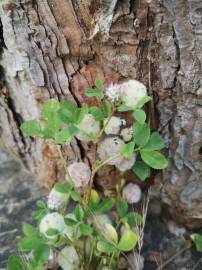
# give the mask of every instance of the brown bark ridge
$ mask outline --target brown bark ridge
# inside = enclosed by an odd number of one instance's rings
[[[202,173],[201,163],[202,159],[202,145],[201,136],[202,122],[200,118],[202,114],[201,62],[202,54],[202,4],[200,0],[159,1],[143,0],[138,1],[102,0],[1,0],[0,7],[0,16],[2,27],[0,27],[1,55],[1,67],[2,79],[0,101],[1,138],[4,144],[22,157],[29,167],[35,170],[39,178],[48,183],[52,183],[61,178],[61,169],[55,147],[51,142],[45,142],[24,137],[19,128],[22,121],[38,117],[42,103],[50,97],[61,99],[73,99],[80,103],[88,102],[83,93],[84,88],[93,84],[96,78],[102,79],[106,81],[116,81],[131,78],[140,80],[147,85],[149,93],[155,97],[149,109],[152,126],[159,129],[168,144],[169,167],[159,178],[161,182],[161,196],[169,211],[173,216],[177,216],[179,221],[190,227],[202,226],[202,184],[200,180]],[[65,150],[69,161],[82,158],[86,155],[90,159],[90,145],[82,145],[75,139]],[[105,178],[104,184],[107,184],[106,174],[99,174]]]

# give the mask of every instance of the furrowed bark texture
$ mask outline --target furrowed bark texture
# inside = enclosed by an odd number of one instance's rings
[[[161,197],[171,215],[177,215],[179,222],[183,222],[190,227],[202,225],[202,185],[200,179],[202,175],[202,148],[201,134],[202,124],[200,118],[202,114],[201,101],[202,90],[201,86],[202,36],[202,4],[200,0],[157,1],[81,0],[37,0],[33,1],[23,0],[2,0],[0,4],[0,17],[2,25],[0,29],[1,50],[1,91],[0,102],[1,136],[4,144],[22,157],[30,168],[34,169],[40,179],[49,184],[61,179],[61,166],[58,162],[58,156],[55,146],[50,142],[45,142],[24,137],[18,128],[23,120],[38,118],[42,102],[51,97],[61,99],[73,99],[80,103],[89,103],[83,92],[84,88],[92,85],[97,77],[108,82],[131,78],[140,80],[147,85],[149,93],[154,96],[153,103],[148,107],[152,128],[158,128],[168,143],[168,152],[170,163],[169,168],[159,177],[161,181]],[[68,161],[84,158],[91,159],[91,150],[89,145],[81,144],[75,139],[72,144],[64,149],[67,155]],[[110,176],[116,175],[112,169],[107,168],[99,173],[100,181],[106,188],[111,185]]]

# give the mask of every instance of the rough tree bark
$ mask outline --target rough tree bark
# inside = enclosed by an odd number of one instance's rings
[[[202,183],[200,179],[202,175],[202,141],[201,137],[202,125],[202,98],[201,76],[202,48],[202,2],[198,0],[169,0],[165,1],[151,0],[71,0],[1,0],[0,7],[1,84],[0,105],[1,137],[5,145],[21,156],[30,168],[34,169],[40,179],[49,184],[59,179],[61,170],[56,150],[52,142],[45,142],[24,137],[19,128],[22,121],[38,117],[42,103],[48,98],[52,97],[60,99],[73,99],[80,103],[88,102],[83,93],[84,88],[93,84],[96,78],[102,79],[106,81],[119,81],[130,78],[138,79],[147,85],[149,93],[154,96],[154,100],[149,109],[151,121],[154,128],[158,128],[168,143],[169,168],[161,175],[156,178],[160,184],[161,198],[170,214],[189,227],[202,226]],[[78,158],[83,158],[86,153],[90,160],[90,145],[81,145],[76,139],[70,146],[65,149],[69,161]],[[104,172],[100,177],[105,185],[109,183]]]

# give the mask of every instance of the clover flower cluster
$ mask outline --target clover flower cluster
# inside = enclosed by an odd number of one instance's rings
[[[67,172],[67,183],[55,185],[49,193],[45,206],[41,206],[42,216],[38,221],[38,231],[42,237],[49,246],[51,250],[48,261],[56,258],[58,266],[65,270],[75,270],[83,267],[83,263],[79,252],[85,245],[85,252],[89,253],[94,252],[96,259],[104,253],[108,256],[109,252],[105,250],[106,246],[103,246],[103,238],[107,242],[116,244],[120,251],[124,251],[128,252],[134,249],[139,233],[136,223],[132,225],[130,223],[133,218],[129,219],[130,207],[128,205],[140,203],[142,192],[140,186],[132,182],[124,184],[117,185],[117,191],[119,190],[116,200],[111,196],[105,200],[100,199],[98,191],[92,189],[93,180],[97,170],[106,164],[112,166],[119,170],[122,174],[127,171],[135,167],[140,161],[136,161],[139,149],[143,145],[138,143],[135,136],[136,132],[134,127],[128,126],[125,120],[118,114],[112,115],[115,109],[122,105],[134,111],[138,109],[145,119],[144,112],[141,112],[138,102],[147,95],[146,87],[141,83],[135,80],[130,80],[120,84],[112,84],[108,85],[104,94],[104,86],[97,83],[96,89],[88,89],[91,96],[94,95],[100,102],[100,107],[93,107],[89,108],[75,121],[82,108],[75,109],[75,104],[70,104],[65,108],[68,112],[65,119],[67,126],[66,130],[61,127],[55,134],[58,134],[59,144],[70,142],[73,137],[86,143],[93,142],[96,146],[96,159],[91,168],[87,163],[81,161],[72,163],[65,168]],[[70,199],[76,200],[76,206],[72,212],[67,211],[67,206]],[[116,218],[110,212],[114,205],[119,203],[120,199],[120,204]],[[92,252],[91,241],[94,237],[98,240],[97,245]],[[109,262],[103,262],[102,269],[112,269]],[[135,254],[131,254],[130,259],[131,265],[134,265],[134,260]],[[139,269],[143,269],[144,259],[141,257]],[[105,102],[110,106],[109,111],[104,106]],[[127,235],[124,245],[121,237]],[[118,229],[118,234],[115,223],[122,225]],[[52,253],[55,246],[58,250],[54,253]],[[117,222],[117,216],[120,218],[120,223]],[[129,246],[132,240],[133,246]],[[97,232],[100,230],[101,237]],[[120,206],[123,202],[122,210]],[[94,214],[89,214],[91,210]],[[30,256],[34,256],[31,251]],[[73,123],[69,124],[70,119]],[[65,109],[62,115],[64,117]],[[146,124],[144,120],[142,125]],[[100,243],[100,251],[98,247]],[[96,237],[94,233],[96,230]]]
[[[136,80],[130,80],[121,84],[113,84],[111,83],[106,89],[106,95],[111,102],[122,101],[125,105],[130,106],[136,106],[139,100],[145,96],[147,95],[147,91],[145,85],[140,82]]]

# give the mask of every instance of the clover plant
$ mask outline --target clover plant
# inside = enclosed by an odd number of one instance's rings
[[[143,108],[145,104],[151,100],[144,85],[138,81],[130,80],[121,84],[111,84],[105,87],[102,81],[96,80],[94,88],[85,89],[85,96],[97,99],[99,106],[79,106],[73,101],[68,100],[60,101],[52,99],[45,102],[42,109],[40,119],[25,121],[20,127],[24,135],[53,141],[57,148],[66,173],[66,178],[63,182],[55,183],[46,200],[40,200],[36,202],[37,209],[33,214],[36,225],[24,224],[23,229],[24,236],[19,242],[17,255],[11,255],[8,260],[7,270],[41,270],[45,267],[51,269],[53,263],[59,266],[64,270],[118,269],[120,258],[125,258],[125,269],[131,269],[127,259],[127,254],[136,249],[139,238],[138,228],[142,223],[142,216],[133,210],[131,205],[140,201],[142,193],[139,185],[123,181],[125,172],[131,169],[138,181],[145,181],[150,177],[151,169],[161,170],[167,167],[167,160],[159,151],[166,146],[157,131],[151,131],[147,120],[147,116]],[[121,172],[123,177],[116,185],[116,192],[106,196],[94,188],[94,179],[98,170],[106,165],[112,166]],[[70,144],[73,138],[93,145],[93,159],[90,165],[82,161],[69,164],[62,153],[61,147]],[[134,123],[127,123],[126,112],[131,114]]]

